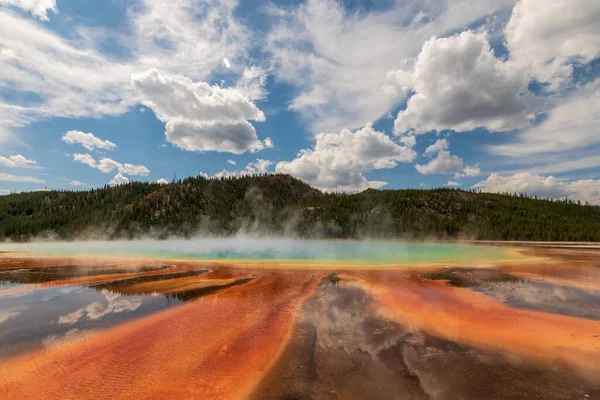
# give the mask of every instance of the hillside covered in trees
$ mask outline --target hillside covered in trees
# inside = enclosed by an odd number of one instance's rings
[[[324,193],[288,175],[264,175],[214,179],[194,177],[164,185],[136,182],[86,191],[44,191],[0,196],[0,239],[23,241],[44,237],[62,240],[81,239],[116,239],[142,237],[188,237],[201,234],[228,235],[240,232],[307,237],[350,238],[462,238],[492,240],[600,241],[600,207],[577,204],[571,201],[538,200],[521,195],[507,195],[471,192],[453,189],[415,190],[368,190],[355,194]]]

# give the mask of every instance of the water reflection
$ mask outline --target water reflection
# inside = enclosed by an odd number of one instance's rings
[[[171,265],[129,266],[118,265],[82,266],[68,265],[0,270],[0,360],[30,349],[55,347],[131,319],[140,317],[242,284],[249,282],[252,278],[246,276],[232,277],[225,279],[203,279],[208,269],[179,270]],[[69,282],[81,282],[76,285]]]
[[[468,288],[485,294],[499,301],[512,307],[534,310],[589,319],[600,320],[600,290],[571,286],[538,280],[531,280],[512,275],[499,270],[491,269],[463,268],[449,268],[441,271],[420,275],[423,279],[444,280],[451,286]]]
[[[100,291],[85,286],[70,286],[58,288],[50,288],[28,292],[18,296],[0,296],[0,355],[0,359],[34,348],[54,346],[67,342],[82,335],[106,328],[132,318],[147,315],[181,303],[178,299],[167,298],[159,295],[148,295],[126,296],[106,290]],[[0,291],[8,286],[0,285]]]

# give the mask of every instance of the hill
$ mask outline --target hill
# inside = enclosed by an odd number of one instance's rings
[[[198,234],[227,235],[239,232],[294,235],[304,237],[348,238],[464,238],[490,240],[600,241],[600,207],[576,204],[572,201],[539,200],[521,195],[508,195],[472,192],[453,189],[411,190],[368,190],[355,194],[324,193],[288,175],[262,175],[232,178],[210,179],[194,177],[164,185],[136,182],[86,191],[43,191],[0,196],[0,238],[23,241],[43,236],[64,240],[80,238],[131,238],[143,236],[162,238],[173,236],[187,237]]]

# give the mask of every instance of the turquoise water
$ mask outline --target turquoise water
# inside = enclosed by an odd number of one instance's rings
[[[198,260],[277,260],[315,262],[390,264],[425,263],[465,263],[483,261],[519,259],[521,256],[509,248],[466,244],[414,243],[386,241],[330,241],[271,238],[232,237],[230,238],[200,238],[189,240],[170,240],[160,241],[152,240],[109,242],[75,242],[12,244],[0,244],[0,251],[23,251],[29,253],[44,255],[89,255],[136,256]]]

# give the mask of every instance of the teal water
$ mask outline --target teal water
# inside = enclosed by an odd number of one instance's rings
[[[318,262],[388,264],[435,263],[468,263],[501,260],[514,260],[522,257],[512,249],[504,247],[462,244],[430,243],[416,243],[385,241],[335,241],[270,238],[229,237],[231,238],[200,238],[189,240],[167,240],[163,241],[149,240],[133,241],[33,243],[22,244],[0,243],[0,251],[23,251],[31,254],[48,255],[87,255],[136,256],[198,260],[266,260]]]

